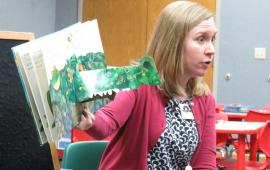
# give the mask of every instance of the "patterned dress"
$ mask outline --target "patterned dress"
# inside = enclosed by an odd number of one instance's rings
[[[166,170],[180,170],[185,169],[188,165],[195,150],[197,146],[199,141],[197,128],[190,105],[191,99],[185,100],[181,100],[174,98],[170,99],[165,107],[166,119],[166,126],[164,131],[161,135],[157,142],[154,146],[149,152],[147,158],[148,169],[151,170],[155,169]]]

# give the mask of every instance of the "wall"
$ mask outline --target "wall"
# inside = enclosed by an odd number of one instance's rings
[[[77,22],[77,7],[78,9],[77,2],[79,0],[0,0],[0,31],[8,31],[29,32],[33,32],[35,35],[35,37],[39,37],[48,34]]]
[[[55,30],[59,30],[66,27],[66,26],[71,25],[77,22],[78,20],[78,1],[80,0],[56,0],[56,6],[55,23]]]
[[[270,103],[270,82],[267,81],[267,78],[270,74],[270,60],[269,56],[270,42],[269,44],[270,34],[269,32],[270,28],[269,18],[270,12],[270,0],[259,0],[261,1],[253,0],[217,0],[219,9],[217,11],[218,14],[219,30],[217,62],[214,65],[219,66],[214,69],[216,71],[214,83],[217,101],[221,103],[239,103],[255,105],[257,108],[261,108],[265,105]],[[254,58],[254,47],[265,47],[267,52],[265,60],[259,60]],[[231,80],[225,80],[224,77],[226,73],[231,73]]]
[[[147,33],[145,28],[147,24],[147,16],[146,5],[147,1],[143,0],[130,1],[124,0],[113,1],[103,0],[84,0],[83,9],[83,21],[97,19],[99,27],[102,42],[106,58],[107,64],[110,65],[121,66],[130,64],[131,60],[139,57],[144,54],[146,43],[146,35]]]

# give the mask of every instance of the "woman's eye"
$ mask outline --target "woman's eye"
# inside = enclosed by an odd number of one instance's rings
[[[196,40],[200,43],[202,43],[206,40],[205,39],[204,37],[200,37]]]
[[[211,41],[214,43],[216,39],[216,37],[213,37]]]

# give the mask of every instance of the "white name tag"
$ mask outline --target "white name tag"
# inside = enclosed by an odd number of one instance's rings
[[[189,165],[185,167],[185,170],[192,170],[192,167]]]
[[[193,114],[190,107],[189,107],[188,103],[182,103],[184,104],[180,104],[180,107],[183,120],[184,119],[189,119],[193,120],[194,118]]]

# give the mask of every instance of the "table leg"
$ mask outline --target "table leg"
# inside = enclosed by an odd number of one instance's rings
[[[243,134],[239,134],[238,137],[238,144],[237,159],[237,169],[240,170],[244,170],[245,166],[245,135]]]
[[[256,136],[254,133],[252,136],[251,134],[250,141],[250,160],[255,161],[256,161],[257,147],[257,143]]]

